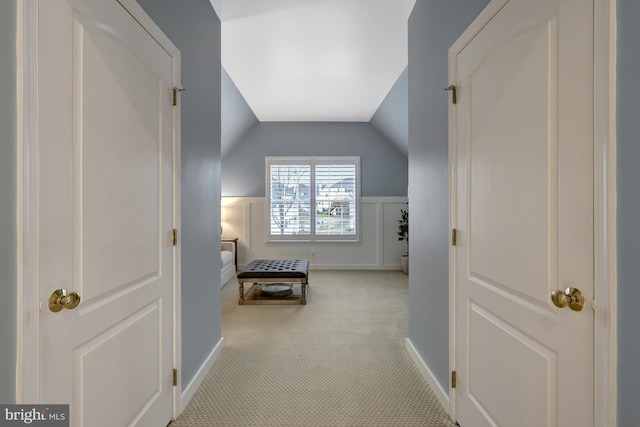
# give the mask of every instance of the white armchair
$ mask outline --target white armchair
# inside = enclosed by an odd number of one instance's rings
[[[234,242],[221,242],[221,285],[223,286],[233,278],[236,274],[236,267],[235,263],[236,253],[237,248]]]

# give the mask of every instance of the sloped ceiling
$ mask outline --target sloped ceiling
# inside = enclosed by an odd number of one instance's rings
[[[409,114],[408,107],[408,69],[405,69],[372,118],[370,123],[374,128],[391,142],[406,156],[408,156],[408,145],[409,139],[408,118]]]
[[[210,0],[222,22],[222,64],[259,121],[346,121],[369,122],[407,65],[407,20],[416,0]]]

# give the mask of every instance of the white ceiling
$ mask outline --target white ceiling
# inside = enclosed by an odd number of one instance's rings
[[[210,0],[222,22],[222,64],[260,121],[349,121],[368,122],[407,65],[407,21],[416,0]]]

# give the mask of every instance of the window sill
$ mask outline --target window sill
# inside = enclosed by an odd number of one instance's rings
[[[354,244],[358,244],[362,242],[358,237],[351,239],[267,239],[263,242],[266,244],[336,244],[345,244],[349,243]]]

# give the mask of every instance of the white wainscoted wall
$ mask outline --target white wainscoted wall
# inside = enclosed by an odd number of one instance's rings
[[[267,242],[267,221],[266,199],[262,197],[223,197],[221,201],[222,215],[223,238],[238,238],[238,268],[240,269],[254,259],[283,258],[309,258],[311,269],[374,270],[400,270],[400,256],[406,252],[406,242],[398,240],[397,232],[401,209],[406,209],[407,197],[361,197],[361,241],[357,243],[345,242],[328,243],[288,242]]]

